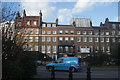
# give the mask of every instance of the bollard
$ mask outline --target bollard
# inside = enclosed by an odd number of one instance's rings
[[[72,68],[70,68],[69,73],[69,80],[73,80],[73,75]]]
[[[88,66],[87,69],[87,80],[91,80],[91,75],[90,66]]]
[[[53,65],[51,72],[51,80],[55,80],[55,72],[54,67]]]

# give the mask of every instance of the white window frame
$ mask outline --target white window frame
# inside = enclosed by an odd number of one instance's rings
[[[35,51],[38,51],[38,45],[35,45]]]
[[[63,32],[64,31],[60,30],[59,33],[62,34]]]
[[[55,53],[57,52],[57,47],[55,46],[51,46],[53,47],[52,52]]]
[[[56,31],[52,31],[53,35],[54,34],[58,33]]]
[[[51,51],[51,46],[47,46],[47,53],[50,53]]]
[[[33,34],[33,29],[30,29],[30,34]]]
[[[29,42],[33,42],[33,37],[29,37]]]
[[[70,37],[70,40],[73,41],[74,39],[74,37]]]
[[[81,42],[81,37],[77,37],[77,42]]]
[[[42,37],[42,42],[45,42],[45,37]]]
[[[89,42],[92,42],[93,40],[91,36],[89,39]]]
[[[46,27],[46,24],[42,24],[42,27]]]
[[[68,41],[69,40],[68,37],[65,37],[65,41]]]
[[[47,37],[47,42],[50,42],[51,41],[51,37]]]
[[[35,42],[38,42],[39,37],[35,37]]]
[[[106,38],[106,42],[109,42],[109,38]]]
[[[51,31],[47,31],[47,34],[51,34]]]
[[[52,41],[55,42],[56,42],[57,37],[56,39],[56,37],[52,37]]]
[[[99,38],[97,37],[95,37],[95,42],[99,42]]]
[[[33,21],[33,25],[37,25],[37,21]]]
[[[47,24],[47,27],[52,27],[51,24]]]
[[[92,31],[89,31],[89,35],[92,35]]]
[[[42,53],[45,53],[45,46],[42,46]]]
[[[83,31],[83,35],[86,35],[88,33],[85,31]]]
[[[109,32],[106,32],[106,35],[109,35]]]
[[[30,21],[26,21],[28,22],[25,24],[30,25]]]
[[[83,37],[83,42],[87,42],[87,37]]]
[[[102,36],[100,39],[100,42],[104,42],[104,38]]]
[[[65,34],[68,34],[69,33],[66,29],[65,32]]]
[[[39,34],[39,29],[36,29],[35,32],[37,34]]]
[[[63,39],[63,37],[59,37],[59,41],[62,41]]]
[[[74,34],[74,31],[70,31],[70,34]]]
[[[77,34],[81,34],[81,32],[79,31],[77,31]]]
[[[45,34],[46,32],[47,31],[42,31],[42,34]]]

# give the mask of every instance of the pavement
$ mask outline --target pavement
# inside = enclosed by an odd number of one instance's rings
[[[119,73],[119,72],[118,68],[91,68],[91,79],[94,80],[120,80],[120,77],[118,73]],[[47,80],[45,79],[50,80],[51,78],[51,72],[45,69],[47,68],[44,66],[38,66],[37,69],[37,74],[33,76],[35,77],[32,77],[36,80],[42,80],[44,79]],[[84,67],[80,72],[74,72],[73,75],[73,80],[87,80],[87,68]],[[67,71],[55,71],[55,80],[60,80],[58,79],[63,80],[68,80],[69,78],[69,72]]]

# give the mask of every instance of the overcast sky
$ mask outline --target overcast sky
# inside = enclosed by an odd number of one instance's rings
[[[24,8],[25,9],[27,13],[27,15],[31,15],[34,16],[39,15],[39,11],[42,10],[43,16],[43,20],[46,21],[51,22],[55,21],[56,17],[57,18],[59,19],[59,23],[62,24],[69,24],[71,18],[90,18],[92,20],[93,26],[99,25],[100,22],[104,22],[104,21],[107,16],[110,20],[111,21],[117,21],[118,19],[118,2],[111,2],[108,0],[106,3],[106,0],[100,0],[103,2],[93,1],[91,3],[91,0],[85,0],[85,2],[84,2],[81,0],[74,0],[76,1],[67,0],[63,2],[64,1],[54,2],[56,1],[50,2],[45,0],[44,2],[40,2],[39,0],[31,0],[31,2],[25,2],[29,0],[20,0],[20,2],[14,4],[15,6],[18,5],[18,4],[20,5],[19,8],[17,8],[15,7],[15,10],[20,10],[18,11],[22,12]]]

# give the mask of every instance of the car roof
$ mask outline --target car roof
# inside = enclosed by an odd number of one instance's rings
[[[80,57],[62,57],[58,59],[70,59],[68,58],[72,59],[76,59]]]

